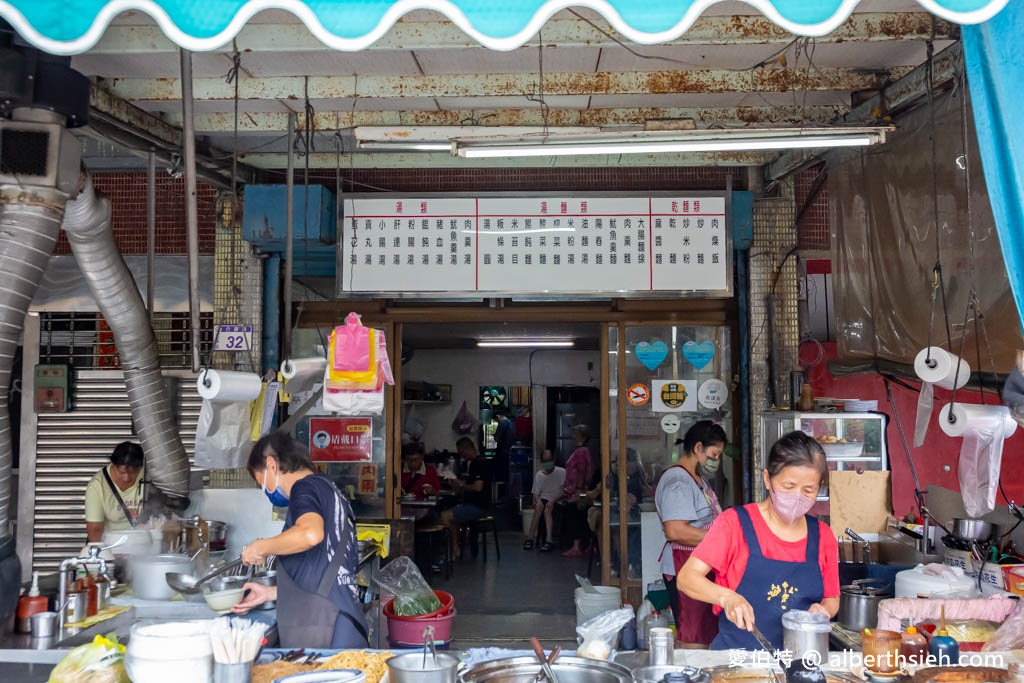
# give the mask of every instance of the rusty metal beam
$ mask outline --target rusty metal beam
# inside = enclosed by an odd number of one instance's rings
[[[913,105],[926,95],[927,87],[927,66],[923,63],[898,80],[888,85],[837,120],[836,123],[851,125],[878,122],[885,117],[891,117]],[[935,56],[932,67],[933,86],[937,88],[953,80],[962,71],[963,59],[962,44],[957,42]],[[778,180],[820,157],[822,153],[809,150],[794,150],[783,154],[765,168],[764,178],[768,181]]]
[[[785,44],[793,40],[793,36],[762,15],[702,16],[682,35],[664,45],[671,46],[710,44],[764,45]],[[814,39],[818,43],[865,42],[924,40],[930,37],[933,16],[926,12],[895,12],[891,13],[856,13],[831,34]],[[480,48],[478,44],[450,21],[402,21],[398,22],[368,50],[435,50]],[[302,23],[268,24],[249,23],[241,29],[235,41],[241,52],[315,52],[328,50]],[[603,18],[594,18],[592,24],[576,19],[552,19],[544,24],[542,33],[545,48],[618,48],[619,44],[610,35],[628,43]],[[89,51],[90,55],[125,55],[175,52],[176,47],[156,25],[115,25],[107,28],[98,44]],[[959,36],[959,27],[943,20],[935,20],[936,40],[956,40]],[[540,43],[535,36],[523,47],[532,48]],[[232,45],[226,44],[221,48],[229,52]]]
[[[757,92],[848,91],[874,90],[909,73],[910,66],[876,70],[828,68],[766,68],[753,71],[712,70],[708,69],[637,72],[551,73],[544,76],[544,93],[549,96],[584,95],[646,95]],[[394,76],[321,76],[308,78],[308,95],[312,100],[369,98],[520,97],[538,93],[538,74],[527,73]],[[118,96],[133,102],[177,101],[181,98],[180,78],[139,79],[106,79],[102,85]],[[306,83],[303,75],[259,78],[244,78],[239,81],[239,97],[243,100],[295,100],[302,97]],[[196,100],[231,100],[234,94],[233,86],[221,78],[199,78],[193,83]]]
[[[626,167],[679,166],[762,166],[778,155],[772,152],[736,152],[567,156],[551,157],[529,157],[509,159],[470,159],[453,156],[447,153],[421,153],[380,152],[347,154],[340,156],[341,168],[394,168],[398,169],[419,168],[427,169],[448,168]],[[287,159],[284,153],[255,153],[240,156],[248,165],[267,170],[285,168]],[[323,152],[309,155],[309,168],[334,169],[340,163],[334,152]],[[305,164],[305,158],[300,163]]]
[[[811,105],[806,107],[792,106],[656,108],[651,107],[592,109],[551,109],[546,114],[540,109],[495,109],[428,111],[334,111],[318,112],[312,120],[316,131],[330,131],[365,126],[461,126],[472,122],[487,126],[541,126],[546,124],[551,127],[638,127],[650,120],[693,119],[699,127],[730,124],[809,123],[817,124],[830,123],[845,113],[849,108],[839,105]],[[264,132],[277,135],[286,131],[288,114],[284,113],[248,113],[242,112],[238,124],[239,132],[245,134]],[[224,134],[234,131],[234,114],[225,112],[196,114],[196,130],[201,133]],[[170,112],[163,120],[174,125],[180,125],[181,116]],[[305,112],[298,112],[298,130],[306,129]]]
[[[179,155],[182,151],[183,137],[181,129],[150,114],[132,104],[94,84],[90,92],[90,124],[82,129],[82,133],[94,138],[112,141],[137,156],[145,158],[152,152],[165,164],[170,165],[172,155]],[[230,187],[231,165],[226,159],[228,155],[218,150],[211,150],[212,156],[198,155],[199,175],[205,181],[220,187]],[[246,165],[238,164],[239,182],[250,182],[256,178],[258,171]]]

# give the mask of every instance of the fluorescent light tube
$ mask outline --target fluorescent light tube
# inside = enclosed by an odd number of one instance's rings
[[[451,152],[452,148],[452,142],[399,141],[385,142],[381,141],[379,142],[359,142],[359,148],[363,150],[376,151],[430,151]]]
[[[879,135],[859,134],[807,136],[683,140],[574,143],[487,145],[458,145],[457,150],[458,155],[465,158],[494,158],[547,156],[703,152],[775,150],[814,148],[827,148],[869,146],[879,141]]]
[[[522,348],[545,347],[574,347],[574,340],[542,339],[510,339],[500,340],[483,340],[477,341],[477,346],[483,348]]]

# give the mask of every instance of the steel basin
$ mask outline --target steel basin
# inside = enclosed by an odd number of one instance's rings
[[[577,657],[561,656],[551,665],[560,683],[633,683],[630,670],[621,665],[610,662]],[[461,673],[461,680],[467,683],[532,683],[540,670],[540,664],[535,657],[525,656],[481,663]]]

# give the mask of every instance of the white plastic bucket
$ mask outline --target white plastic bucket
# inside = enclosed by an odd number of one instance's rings
[[[577,626],[581,625],[587,621],[605,612],[621,608],[621,588],[612,586],[593,586],[597,593],[591,593],[581,587],[575,590],[575,600],[577,619]]]
[[[522,530],[525,537],[529,535],[534,513],[534,510],[531,508],[522,510]]]

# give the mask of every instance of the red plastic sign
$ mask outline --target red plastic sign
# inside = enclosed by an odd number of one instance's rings
[[[355,462],[372,460],[372,418],[312,417],[310,421],[309,438],[309,447],[311,458],[314,462]]]

